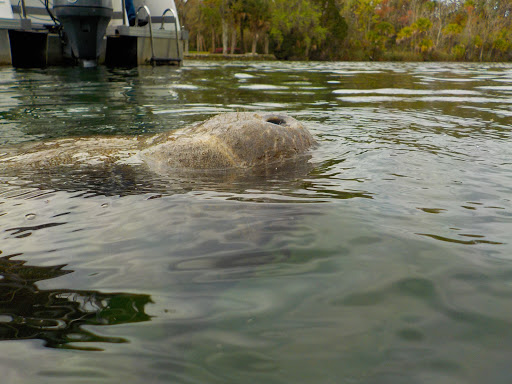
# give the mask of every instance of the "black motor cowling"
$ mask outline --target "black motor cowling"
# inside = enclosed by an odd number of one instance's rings
[[[53,8],[56,16],[60,21],[68,37],[74,56],[84,63],[95,63],[100,55],[106,29],[113,13],[112,0],[54,0],[54,4]]]

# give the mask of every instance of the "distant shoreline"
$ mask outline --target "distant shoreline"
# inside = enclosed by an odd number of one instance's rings
[[[277,60],[273,54],[253,54],[249,53],[243,54],[228,54],[206,53],[188,53],[184,54],[184,60],[229,60],[252,61],[266,61]]]
[[[220,61],[224,60],[241,61],[305,61],[303,60],[284,60],[276,58],[274,54],[253,54],[249,53],[243,54],[230,54],[206,53],[186,53],[184,56],[184,60],[203,60]],[[512,63],[512,61],[501,60],[491,61],[456,60],[445,58],[447,59],[440,59],[438,58],[434,60],[422,59],[402,59],[390,58],[392,59],[370,60],[344,59],[336,60],[305,60],[308,61],[321,61],[330,62],[334,61],[345,62],[391,62],[404,63],[408,62],[413,63],[427,62],[466,63]]]

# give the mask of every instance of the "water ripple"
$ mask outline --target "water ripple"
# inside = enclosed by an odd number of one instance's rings
[[[0,177],[0,223],[3,255],[0,259],[0,342],[6,380],[33,383],[48,379],[81,382],[95,376],[105,383],[153,381],[157,383],[256,382],[274,383],[353,382],[479,382],[500,383],[510,377],[512,272],[510,238],[512,194],[510,107],[510,63],[357,63],[193,61],[180,68],[142,67],[129,70],[99,68],[87,72],[74,67],[33,70],[0,69],[0,154],[10,156],[23,142],[75,136],[155,134],[192,124],[221,112],[247,110],[286,112],[304,122],[319,143],[303,167],[278,170],[270,175],[222,175],[212,173],[153,175],[140,166],[2,170]],[[55,348],[73,348],[56,354]]]

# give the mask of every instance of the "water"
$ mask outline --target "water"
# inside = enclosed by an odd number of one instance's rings
[[[0,359],[4,383],[21,383],[281,383],[510,383],[512,368],[512,164],[511,160],[512,64],[273,63],[189,62],[182,68],[141,68],[130,70],[55,68],[40,70],[0,69],[0,153],[22,143],[71,136],[150,134],[175,129],[225,111],[285,111],[305,122],[320,144],[312,153],[310,170],[241,179],[202,177],[195,179],[150,175],[133,168],[61,173],[21,170],[0,176]]]

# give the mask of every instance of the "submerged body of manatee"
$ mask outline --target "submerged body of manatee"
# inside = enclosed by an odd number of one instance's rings
[[[0,69],[0,342],[2,382],[18,383],[140,383],[507,383],[512,375],[512,245],[512,139],[512,64],[397,63],[187,62],[183,68],[141,68],[130,70],[55,68],[40,70]],[[103,139],[125,151],[123,141],[165,136],[221,113],[258,111],[288,114],[304,124],[317,142],[300,161],[255,172],[198,171],[188,172],[149,169],[137,162],[107,163],[102,160],[81,166],[86,150],[72,153],[76,162],[38,163],[29,157],[9,162],[23,148],[49,149],[49,143],[92,143]],[[242,153],[248,156],[257,144]]]

